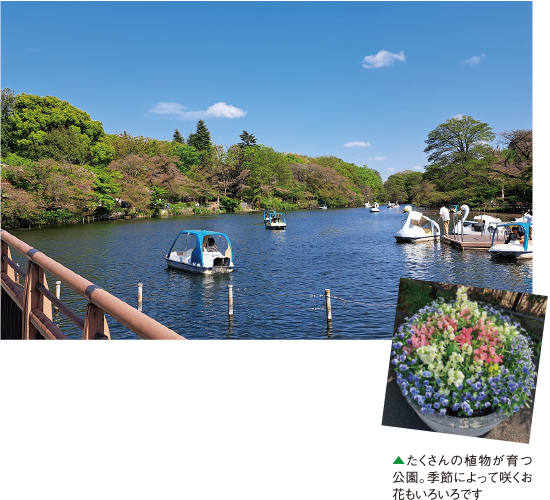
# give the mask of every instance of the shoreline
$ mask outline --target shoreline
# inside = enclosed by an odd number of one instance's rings
[[[207,215],[226,214],[242,212],[262,212],[269,209],[262,208],[242,207],[238,210],[234,211],[230,211],[220,210],[218,204],[214,204],[209,207],[190,207],[170,209],[165,208],[149,214],[130,214],[123,212],[113,212],[109,214],[82,217],[82,220],[76,220],[58,223],[45,223],[37,224],[27,227],[9,227],[4,229],[29,231],[35,228],[50,227],[112,221],[153,218],[162,218],[178,216]],[[480,214],[484,214],[496,217],[504,217],[512,219],[525,213],[522,209],[517,212],[489,210],[485,207],[470,208],[470,215]],[[439,214],[439,207],[417,207],[411,204],[416,210],[431,214]],[[301,210],[317,210],[317,206],[304,207],[288,208],[283,211],[287,212]],[[332,210],[337,209],[364,208],[362,204],[348,207],[331,207]],[[404,203],[397,211],[401,210],[406,204]],[[379,207],[387,207],[387,204],[383,204]]]

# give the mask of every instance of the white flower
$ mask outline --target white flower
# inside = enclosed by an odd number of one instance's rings
[[[438,348],[434,345],[427,346],[423,346],[417,349],[417,353],[420,358],[423,362],[427,364],[432,363],[435,359],[438,353]]]
[[[453,384],[457,387],[461,384],[465,377],[463,373],[459,370],[456,370],[452,369],[448,371],[448,379],[449,383]]]

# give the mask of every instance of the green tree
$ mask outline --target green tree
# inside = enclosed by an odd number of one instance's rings
[[[114,152],[114,160],[119,160],[128,156],[135,155],[141,156],[145,155],[150,156],[168,155],[168,151],[174,146],[174,143],[167,141],[162,141],[142,136],[135,136],[125,131],[121,133],[106,135],[104,142],[113,148]]]
[[[13,115],[16,98],[15,92],[8,88],[4,88],[1,92],[1,150],[3,155],[13,151],[13,140],[12,136],[13,124],[10,118]]]
[[[363,167],[358,167],[358,174],[362,184],[362,193],[365,200],[369,201],[374,200],[378,200],[380,201],[387,198],[387,196],[381,176],[379,172],[364,165]]]
[[[492,149],[489,143],[495,139],[495,135],[489,125],[474,119],[470,116],[460,116],[449,119],[434,130],[430,132],[426,141],[427,146],[424,151],[428,156],[430,164],[426,168],[425,179],[434,183],[438,189],[443,192],[456,189],[465,189],[470,186],[479,186],[489,183],[488,172],[490,165],[496,160]]]
[[[176,128],[173,135],[173,142],[178,142],[176,143],[184,144],[185,142],[184,138],[181,134],[177,128]]]
[[[293,175],[285,156],[283,153],[276,152],[273,148],[262,145],[257,145],[244,148],[245,161],[243,165],[250,171],[246,181],[251,191],[249,192],[254,199],[265,195],[280,194],[285,195],[293,184]]]
[[[101,122],[92,120],[89,114],[73,106],[67,102],[51,96],[43,97],[35,95],[19,94],[16,98],[7,120],[11,127],[10,139],[13,145],[13,152],[25,157],[29,151],[35,156],[39,154],[51,154],[51,148],[54,143],[72,144],[77,150],[72,156],[81,157],[80,147],[88,148],[98,142],[105,134]]]
[[[190,134],[187,143],[198,151],[201,152],[210,152],[212,145],[210,133],[203,120],[202,119],[198,121],[196,128],[196,132]]]
[[[383,185],[387,193],[388,197],[390,201],[399,201],[403,202],[408,200],[404,177],[398,174],[392,174]]]
[[[200,165],[202,156],[195,148],[187,144],[173,143],[169,150],[167,151],[168,156],[176,156],[180,159],[177,163],[178,169],[183,173],[187,172],[191,166],[196,165]]]
[[[89,142],[86,137],[80,134],[77,127],[72,126],[69,128],[56,128],[41,136],[40,139],[33,142],[27,146],[24,152],[25,156],[33,160],[46,159],[53,159],[59,162],[74,164],[83,164],[88,156],[89,146]]]
[[[243,130],[243,133],[239,136],[242,142],[238,143],[238,145],[242,148],[240,149],[255,145],[257,141],[253,134],[249,134],[247,131]]]
[[[238,175],[237,166],[241,151],[238,146],[234,145],[228,148],[227,148],[222,145],[215,145],[213,149],[211,170],[212,174],[212,181],[219,187],[224,190],[224,196],[227,197],[228,190]]]
[[[107,142],[103,140],[90,147],[88,154],[88,158],[91,165],[95,166],[99,166],[106,167],[110,162],[114,160],[115,156],[115,151],[114,147]]]
[[[233,212],[239,208],[240,206],[240,201],[235,199],[224,197],[223,196],[220,200],[220,206],[225,210],[228,212]]]

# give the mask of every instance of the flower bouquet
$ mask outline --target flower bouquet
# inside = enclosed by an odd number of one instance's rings
[[[492,307],[468,301],[466,288],[460,287],[457,292],[456,300],[446,303],[440,299],[421,309],[397,330],[392,343],[392,362],[397,373],[397,381],[404,395],[413,404],[417,404],[420,412],[424,414],[437,414],[459,417],[478,417],[493,413],[509,415],[528,405],[536,374],[532,357],[531,341],[519,323],[511,323],[511,319]]]

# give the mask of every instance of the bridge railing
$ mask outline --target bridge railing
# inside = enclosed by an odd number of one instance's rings
[[[36,339],[64,339],[68,338],[53,321],[52,312],[52,303],[83,332],[82,339],[88,340],[111,339],[105,315],[107,314],[143,339],[183,339],[185,338],[134,308],[93,283],[60,264],[43,253],[20,240],[5,230],[0,230],[1,242],[2,327],[1,338]],[[49,291],[46,277],[46,273],[56,278],[88,301],[84,320]],[[11,251],[12,247],[29,260],[26,272],[12,260]],[[16,274],[24,278],[23,289],[16,280]]]

